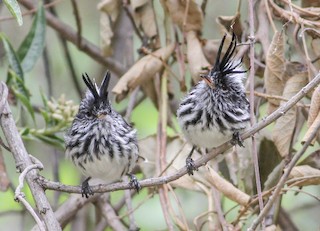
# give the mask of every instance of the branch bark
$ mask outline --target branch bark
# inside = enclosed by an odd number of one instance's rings
[[[8,90],[5,83],[1,82],[0,87],[0,121],[3,132],[6,138],[7,142],[15,160],[16,166],[19,172],[23,172],[27,168],[33,164],[27,152],[23,143],[20,135],[17,129],[9,106],[7,100]],[[46,226],[47,230],[57,231],[62,230],[60,226],[54,215],[53,211],[46,196],[43,188],[39,184],[36,180],[38,177],[37,171],[34,169],[29,171],[26,175],[26,179],[29,186],[37,207],[42,218]]]
[[[76,45],[82,51],[101,64],[105,66],[117,75],[120,76],[125,72],[125,67],[120,63],[110,58],[105,58],[99,48],[84,38],[79,39],[79,34],[72,28],[68,25],[61,21],[51,13],[46,10],[46,18],[48,25],[60,34],[63,38]],[[22,0],[18,2],[29,10],[36,9],[36,7],[31,1],[27,0]],[[82,42],[79,44],[79,40]]]
[[[286,103],[271,114],[257,123],[240,136],[244,140],[250,137],[259,131],[273,122],[286,113],[289,109],[293,107],[309,92],[317,86],[320,82],[320,72],[313,79]],[[184,167],[169,175],[159,177],[151,178],[140,181],[140,185],[143,187],[147,187],[158,186],[178,179],[187,173],[186,167]],[[39,177],[38,180],[42,187],[46,189],[61,191],[63,192],[76,193],[81,194],[81,187],[77,186],[71,186],[62,184],[58,182],[53,182],[48,180],[43,177]],[[232,147],[229,141],[214,149],[206,155],[204,155],[194,162],[197,168],[204,165],[210,160]],[[120,183],[116,183],[105,185],[100,184],[92,187],[93,192],[100,193],[121,190],[128,189],[132,188],[129,183],[122,182]]]

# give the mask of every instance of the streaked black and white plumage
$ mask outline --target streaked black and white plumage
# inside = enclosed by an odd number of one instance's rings
[[[80,103],[79,110],[70,128],[65,135],[66,155],[84,175],[88,177],[82,184],[82,194],[88,197],[89,194],[93,194],[89,186],[88,182],[90,178],[96,178],[104,181],[104,183],[109,183],[120,180],[123,175],[131,175],[131,182],[138,191],[140,186],[134,176],[130,174],[138,159],[138,149],[136,131],[123,119],[121,115],[114,111],[111,106],[108,97],[108,87],[110,79],[110,72],[107,72],[101,84],[100,88],[91,80],[87,74],[82,76],[85,83],[88,88],[85,96]]]
[[[245,71],[242,66],[242,60],[235,60],[234,55],[236,47],[236,37],[234,33],[231,42],[224,56],[221,58],[222,49],[226,38],[226,34],[222,40],[217,55],[216,61],[214,66],[207,75],[200,77],[204,78],[196,84],[185,97],[182,101],[177,111],[178,121],[181,127],[183,133],[188,141],[196,147],[201,148],[211,149],[220,145],[232,139],[233,143],[243,146],[239,136],[239,132],[243,131],[249,126],[250,122],[249,102],[246,97],[243,81],[246,77]],[[193,148],[186,161],[189,174],[192,174],[195,169],[191,155],[194,149]]]

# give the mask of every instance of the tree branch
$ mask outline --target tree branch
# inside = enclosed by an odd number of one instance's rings
[[[250,137],[256,133],[276,120],[283,115],[308,93],[320,83],[320,76],[319,72],[313,80],[312,80],[295,95],[291,99],[278,109],[241,135],[241,137],[243,140]],[[149,187],[158,186],[178,179],[187,173],[186,166],[169,175],[147,179],[139,181],[142,187]],[[39,184],[41,184],[43,188],[47,189],[54,190],[71,193],[81,193],[81,187],[77,186],[71,186],[62,184],[58,182],[53,182],[48,180],[43,177],[39,177],[38,180]],[[204,155],[194,162],[197,168],[204,165],[219,154],[232,147],[229,141],[214,149],[206,155]],[[105,185],[100,184],[92,187],[93,192],[100,193],[121,190],[128,189],[132,189],[129,183],[122,182],[120,183],[116,183]]]
[[[23,143],[20,135],[16,127],[9,105],[7,101],[8,94],[8,90],[5,83],[1,82],[0,87],[0,121],[2,129],[14,158],[15,160],[16,166],[21,173],[27,168],[33,164],[27,152]],[[54,215],[53,211],[43,189],[36,180],[38,177],[37,171],[33,169],[29,171],[26,175],[26,179],[29,186],[37,207],[44,222],[48,231],[53,230],[57,231],[62,230],[60,226]]]
[[[76,45],[80,50],[84,52],[96,61],[105,66],[117,75],[120,76],[126,71],[123,65],[110,58],[105,58],[98,47],[90,42],[86,38],[81,38],[81,44],[78,44],[79,38],[79,34],[72,28],[57,18],[51,13],[46,10],[46,18],[48,25],[58,32],[63,38]],[[18,2],[27,8],[27,9],[31,10],[36,8],[32,2],[28,0],[22,0]]]

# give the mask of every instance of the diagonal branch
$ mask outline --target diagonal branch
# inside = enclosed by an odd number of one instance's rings
[[[16,166],[19,171],[22,172],[27,168],[33,164],[26,150],[16,126],[9,105],[7,101],[8,94],[8,90],[4,82],[0,82],[0,122],[3,132],[13,156],[15,160]],[[62,230],[60,226],[54,215],[53,211],[43,189],[36,180],[38,176],[37,171],[34,169],[29,171],[26,175],[26,179],[40,214],[45,224],[48,231],[53,230],[57,231]]]
[[[243,133],[241,137],[243,140],[248,138],[256,133],[276,120],[287,112],[291,108],[295,106],[305,95],[317,86],[320,82],[320,73],[318,73],[313,80],[312,80],[295,95],[287,102],[282,106],[254,126],[244,133]],[[169,175],[146,179],[139,182],[142,187],[147,187],[158,186],[178,179],[187,173],[186,166]],[[53,190],[72,193],[81,193],[81,187],[77,186],[71,186],[62,184],[58,182],[53,182],[48,180],[43,177],[39,177],[38,181],[42,186],[43,188]],[[229,141],[214,149],[206,155],[204,155],[195,162],[196,167],[204,166],[207,162],[226,150],[232,147]],[[113,183],[115,184],[104,185],[100,185],[92,186],[92,191],[100,193],[121,190],[128,189],[132,188],[129,183]]]
[[[78,44],[79,39],[78,34],[75,30],[68,25],[61,21],[51,13],[46,10],[46,18],[48,25],[58,32],[63,38],[76,45],[80,45],[77,47],[96,61],[104,65],[113,72],[119,76],[123,74],[125,70],[124,66],[113,59],[109,58],[105,58],[99,48],[84,38],[81,39],[81,44]],[[29,0],[20,0],[19,3],[24,6],[28,9],[31,10],[36,8],[34,4]]]

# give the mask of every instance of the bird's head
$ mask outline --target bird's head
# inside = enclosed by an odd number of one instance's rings
[[[224,44],[226,38],[225,34],[220,44],[215,63],[213,67],[207,75],[203,75],[201,76],[211,89],[215,90],[216,89],[228,90],[232,87],[243,87],[242,81],[245,76],[244,73],[246,72],[242,66],[242,60],[235,60],[234,55],[236,47],[236,37],[234,33],[233,33],[231,42],[226,52],[221,59],[221,55]]]
[[[108,97],[108,87],[110,79],[110,73],[108,70],[100,86],[99,88],[96,83],[91,80],[87,73],[86,73],[82,75],[83,79],[83,80],[88,88],[88,89],[85,96],[81,102],[80,105],[79,110],[78,117],[82,118],[85,117],[88,119],[103,119],[104,117],[112,112],[110,104]]]

